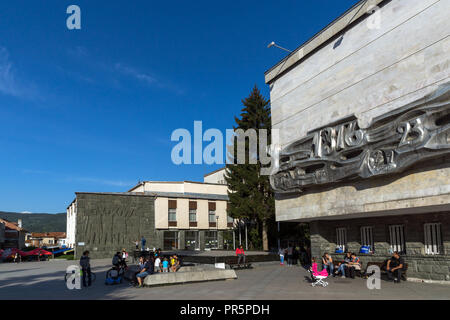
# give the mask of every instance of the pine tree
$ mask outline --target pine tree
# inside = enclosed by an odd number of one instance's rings
[[[263,166],[259,157],[259,142],[257,145],[257,152],[250,152],[249,141],[250,140],[246,139],[245,149],[246,153],[246,159],[244,164],[237,164],[237,152],[236,139],[233,147],[228,150],[229,154],[234,155],[234,163],[227,164],[225,178],[229,188],[228,194],[229,198],[228,215],[237,219],[244,219],[255,223],[256,228],[250,231],[250,239],[254,247],[261,247],[261,241],[263,250],[268,250],[268,234],[269,222],[274,219],[274,198],[267,175],[261,175],[260,171]],[[249,129],[256,129],[257,137],[258,142],[260,133],[258,129],[266,129],[268,137],[268,144],[270,144],[271,115],[270,110],[269,101],[264,98],[255,85],[250,95],[246,99],[242,100],[244,107],[241,111],[240,118],[235,117],[235,121],[238,126],[233,127],[234,130],[241,129],[245,131]],[[256,157],[256,164],[249,163],[249,156]]]

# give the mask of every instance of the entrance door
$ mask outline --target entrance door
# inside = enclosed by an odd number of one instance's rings
[[[163,250],[175,250],[179,249],[178,240],[178,231],[164,231],[163,242],[163,246],[164,246]]]
[[[187,250],[198,250],[200,249],[199,236],[199,232],[197,231],[186,231],[185,234],[185,246]]]

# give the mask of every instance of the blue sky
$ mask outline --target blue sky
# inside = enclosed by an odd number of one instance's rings
[[[0,211],[62,212],[73,199],[76,191],[118,192],[127,190],[141,180],[187,180],[202,181],[203,175],[221,166],[217,165],[174,165],[171,161],[171,151],[176,142],[169,141],[172,131],[180,127],[193,131],[194,120],[203,120],[203,129],[217,128],[223,131],[234,126],[234,116],[239,114],[242,107],[241,101],[256,84],[268,99],[269,91],[264,82],[264,72],[284,57],[286,53],[275,48],[267,49],[267,44],[274,41],[287,48],[294,49],[316,33],[354,4],[357,0],[289,1],[101,1],[72,0],[24,1],[17,0],[0,2]],[[66,26],[66,7],[76,3],[81,9],[81,30],[68,30]]]

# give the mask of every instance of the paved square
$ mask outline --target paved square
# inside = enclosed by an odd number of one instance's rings
[[[382,281],[380,290],[367,290],[365,279],[348,279],[334,278],[328,279],[329,286],[325,288],[319,287],[310,287],[308,272],[297,266],[289,267],[280,265],[276,263],[264,263],[256,265],[254,269],[237,271],[238,279],[234,280],[208,282],[138,289],[132,287],[126,282],[120,285],[108,286],[104,284],[105,272],[110,266],[110,259],[91,260],[92,270],[96,273],[97,279],[91,288],[76,290],[68,290],[63,280],[67,266],[74,264],[74,261],[33,262],[17,264],[7,263],[0,264],[0,299],[146,299],[184,299],[188,300],[207,299],[222,299],[226,300],[237,299],[328,299],[332,300],[351,299],[450,299],[450,285],[404,282],[398,284]]]

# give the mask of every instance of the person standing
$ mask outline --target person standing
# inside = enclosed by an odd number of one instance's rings
[[[87,251],[84,251],[82,256],[80,259],[80,265],[82,268],[82,272],[83,276],[82,279],[83,285],[84,287],[89,286],[91,286],[92,282],[91,277],[91,271],[90,264],[89,251],[85,250]],[[88,279],[88,283],[86,286],[86,276]]]
[[[279,253],[278,251],[280,258],[280,265],[284,265],[284,249],[282,248],[280,248]]]
[[[141,250],[143,251],[145,250],[146,240],[143,235],[141,238]]]
[[[139,248],[139,242],[137,239],[135,242],[135,247],[137,251]]]
[[[239,265],[242,258],[245,265],[246,262],[245,253],[242,245],[240,245],[236,250],[236,255],[238,258],[237,264]]]
[[[291,266],[292,265],[293,253],[293,249],[292,245],[289,245],[287,250],[288,266]]]
[[[323,267],[326,269],[327,269],[329,275],[335,276],[334,271],[334,267],[333,260],[329,254],[325,252],[322,258]]]

